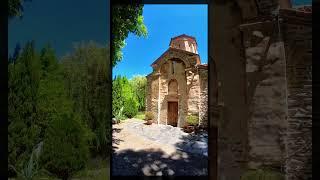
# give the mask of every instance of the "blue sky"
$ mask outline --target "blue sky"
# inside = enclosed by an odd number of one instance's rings
[[[139,75],[137,74],[145,75],[149,74],[152,70],[150,66],[152,62],[156,60],[164,52],[168,49],[170,40],[172,37],[185,34],[195,37],[198,44],[198,50],[202,63],[207,63],[207,36],[208,32],[207,19],[207,5],[145,5],[143,10],[144,22],[148,30],[148,38],[138,37],[130,33],[126,41],[127,44],[123,50],[123,59],[113,70],[113,76],[118,75],[124,75],[130,78],[134,75]]]
[[[68,0],[31,0],[33,1],[24,3],[24,15],[23,19],[15,18],[9,21],[8,30],[8,46],[9,54],[12,53],[17,43],[20,43],[22,48],[27,40],[34,40],[37,48],[42,48],[46,43],[50,42],[59,57],[74,49],[72,45],[76,42],[93,40],[101,44],[105,44],[109,41],[110,25],[110,15],[109,0],[78,0],[74,1]]]
[[[23,47],[27,40],[35,40],[36,46],[39,49],[49,42],[53,47],[59,57],[73,50],[73,43],[92,40],[104,45],[109,42],[110,32],[110,9],[109,0],[79,0],[75,1],[63,0],[31,0],[33,1],[24,3],[24,17],[21,19],[16,18],[9,21],[8,30],[8,48],[10,55],[18,42]],[[127,41],[127,45],[124,49],[124,59],[114,70],[114,74],[120,74],[130,76],[137,74],[147,74],[151,72],[151,68],[149,65],[167,49],[171,37],[185,33],[196,37],[199,45],[199,51],[203,64],[207,62],[207,19],[206,5],[146,5],[144,10],[145,22],[148,28],[149,34],[147,39],[139,38],[129,34]],[[297,5],[306,4],[311,4],[312,0],[292,0],[293,4]]]

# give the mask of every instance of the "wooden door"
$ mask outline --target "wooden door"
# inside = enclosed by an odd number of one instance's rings
[[[171,125],[176,127],[177,126],[178,116],[178,102],[168,102],[167,117],[167,121],[168,125]]]

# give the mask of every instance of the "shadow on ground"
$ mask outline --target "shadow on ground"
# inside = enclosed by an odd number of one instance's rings
[[[112,128],[112,152],[115,152],[116,148],[117,149],[119,148],[113,145],[119,145],[123,140],[118,139],[113,135],[116,133],[120,133],[122,129],[118,128]]]
[[[112,172],[113,176],[136,176],[134,175],[143,176],[206,176],[208,172],[208,158],[201,153],[197,154],[193,153],[180,151],[178,149],[174,154],[169,155],[160,149],[155,149],[151,148],[153,149],[148,149],[136,151],[130,149],[124,150],[117,152],[113,151],[112,158]],[[182,138],[182,142],[177,143],[175,147],[180,148],[184,146],[196,137],[193,135],[187,135]],[[121,143],[116,139],[112,139],[116,143]],[[119,131],[118,129],[113,131]],[[193,145],[197,147],[197,144]]]
[[[197,155],[191,155],[184,152],[178,151],[169,156],[159,149],[149,149],[136,151],[130,150],[124,150],[118,153],[113,153],[112,158],[112,174],[115,176],[132,176],[136,175],[141,176],[165,176],[169,175],[180,176],[185,176],[189,175],[193,176],[202,175],[207,175],[207,159],[205,156]]]
[[[185,151],[185,152],[198,154],[205,155],[205,153],[207,157],[208,151],[208,136],[207,131],[203,131],[196,133],[192,133],[185,135],[184,135],[181,137],[180,138],[181,142],[175,143],[175,147],[179,150]]]

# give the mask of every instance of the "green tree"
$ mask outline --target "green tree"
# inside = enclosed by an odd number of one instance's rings
[[[131,87],[132,85],[134,95],[135,95],[138,102],[138,107],[140,111],[146,110],[145,109],[145,101],[146,93],[147,81],[146,77],[141,75],[136,75],[138,76],[134,76],[130,81]]]
[[[37,95],[39,87],[40,77],[40,66],[39,57],[34,48],[34,42],[27,42],[20,55],[18,55],[17,60],[13,63],[9,63],[8,68],[8,124],[8,164],[20,169],[25,161],[27,161],[28,157],[32,150],[33,146],[40,141],[39,135],[40,133],[40,128],[37,122]],[[9,168],[9,175],[13,175],[15,173]]]
[[[58,63],[57,59],[55,55],[54,49],[52,48],[50,44],[47,44],[41,51],[40,58],[42,74],[43,76],[47,76],[48,74],[54,72],[57,68],[58,70]]]
[[[124,101],[121,89],[122,89],[122,77],[120,76],[116,76],[113,81],[112,84],[112,113],[115,118],[119,113],[120,109],[124,106]]]
[[[94,134],[91,150],[95,154],[107,156],[109,150],[109,145],[111,141],[111,137],[109,137],[109,132],[111,128],[110,124],[111,118],[111,112],[107,111],[111,101],[111,96],[108,90],[111,90],[111,82],[110,73],[111,69],[109,63],[109,47],[102,47],[93,42],[87,43],[88,44],[83,43],[77,45],[73,53],[63,58],[62,60],[64,71],[65,82],[68,94],[74,103],[74,111],[79,112],[86,122],[88,126]]]
[[[46,130],[51,121],[52,121],[58,117],[56,116],[60,116],[60,113],[69,113],[73,112],[73,104],[67,93],[64,82],[64,78],[61,66],[57,61],[53,50],[48,48],[48,46],[42,49],[40,58],[41,60],[41,66],[42,68],[41,73],[42,75],[39,86],[39,90],[37,96],[37,115],[38,119],[37,123],[41,128],[40,138],[43,139]]]
[[[112,65],[115,66],[121,59],[122,61],[122,49],[125,45],[125,40],[130,32],[133,33],[138,36],[142,36],[146,37],[147,33],[147,29],[145,25],[144,25],[142,13],[143,11],[143,5],[139,5],[137,4],[135,5],[123,5],[113,6],[112,9],[112,25],[113,23],[112,32],[112,38],[113,54]]]
[[[41,158],[43,163],[45,167],[48,171],[65,180],[70,178],[74,173],[80,170],[85,168],[89,157],[88,146],[86,136],[86,132],[85,128],[82,124],[81,119],[76,114],[70,113],[72,114],[62,114],[55,117],[57,118],[53,120],[46,133],[43,148],[43,154]]]
[[[124,115],[130,118],[137,114],[139,104],[136,95],[133,90],[133,88],[130,82],[127,78],[127,77],[118,76],[114,79],[113,84],[113,93],[112,91],[113,99],[112,98],[113,107],[112,105],[113,111],[113,116],[116,116],[119,112],[122,107],[124,107],[123,112]]]
[[[124,115],[128,117],[128,118],[132,118],[133,117],[137,114],[138,110],[138,103],[136,99],[134,98],[136,97],[130,97],[132,98],[125,99],[124,106]]]
[[[23,7],[23,3],[27,1],[32,1],[30,0],[9,0],[8,3],[8,16],[9,18],[16,17],[22,17],[23,12],[24,8]]]

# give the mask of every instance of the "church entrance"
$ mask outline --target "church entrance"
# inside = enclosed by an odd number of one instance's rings
[[[170,125],[174,126],[175,127],[177,126],[178,118],[178,102],[168,102],[167,117],[167,124]]]

